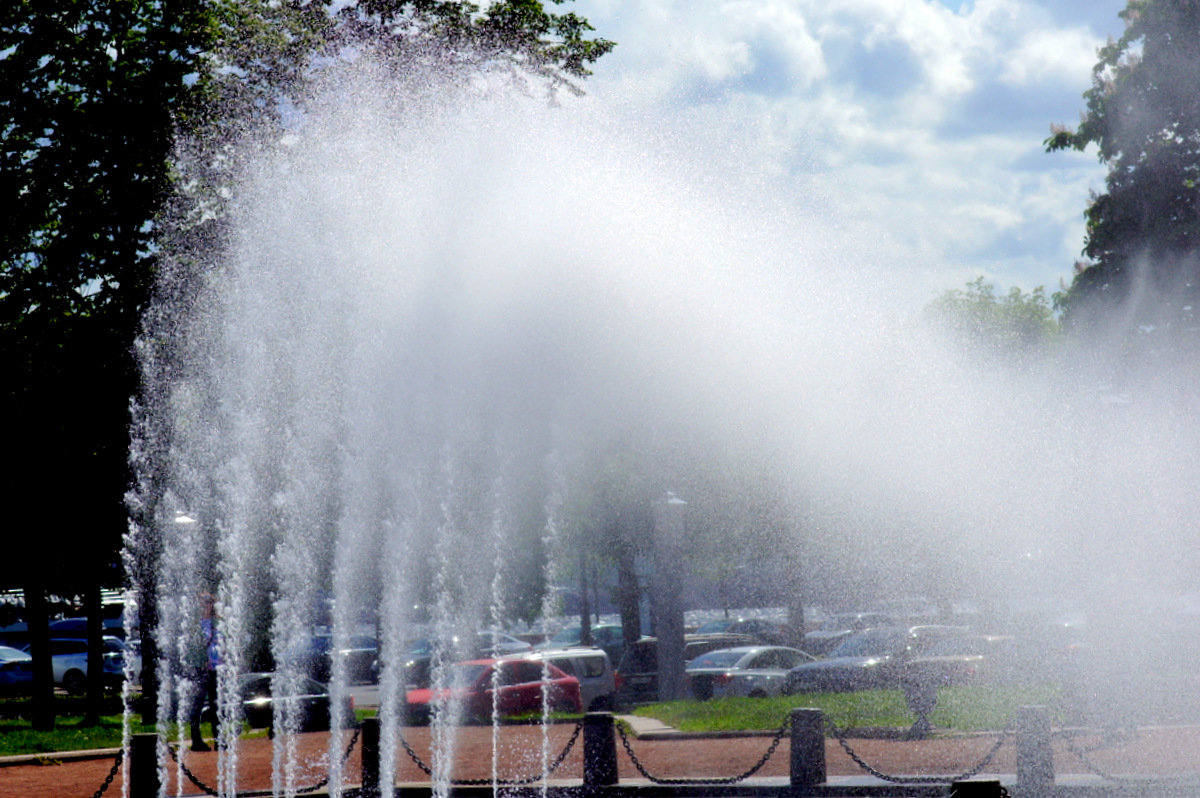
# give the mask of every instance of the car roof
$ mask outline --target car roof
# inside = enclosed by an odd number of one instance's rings
[[[719,651],[723,651],[736,652],[746,654],[757,651],[762,650],[780,648],[784,648],[784,647],[768,645],[754,645],[750,646],[736,646],[723,649],[718,649],[707,653],[710,654],[716,653]]]
[[[505,659],[546,659],[576,657],[608,657],[607,653],[602,648],[595,646],[588,646],[576,645],[567,647],[548,649],[541,649],[525,654],[519,654]]]

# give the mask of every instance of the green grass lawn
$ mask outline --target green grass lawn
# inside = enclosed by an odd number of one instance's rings
[[[51,754],[55,752],[116,748],[122,745],[122,715],[116,712],[119,708],[119,702],[106,702],[105,712],[116,713],[102,715],[99,724],[84,724],[81,714],[67,714],[76,712],[78,703],[62,700],[54,731],[46,732],[34,731],[28,718],[27,701],[23,699],[0,700],[0,756],[35,754]],[[155,726],[140,724],[140,715],[134,714],[131,730],[133,734],[155,732]],[[246,729],[242,737],[265,737],[268,732],[264,729]],[[356,720],[375,715],[373,710],[356,710]],[[168,732],[170,739],[176,739],[179,733],[171,728]],[[209,729],[207,722],[204,727],[206,733]]]
[[[658,703],[636,708],[634,714],[655,718],[682,731],[742,731],[778,729],[794,708],[818,708],[839,728],[909,728],[917,719],[907,708],[903,692],[898,690],[873,690],[850,693],[817,693],[774,698],[730,698],[699,702],[690,700]],[[1058,688],[1047,686],[990,686],[986,687],[950,687],[939,689],[937,706],[929,719],[938,730],[969,731],[1002,730],[1011,726],[1018,707],[1026,705],[1050,706],[1052,722],[1058,723],[1062,720],[1056,713],[1061,704]]]
[[[848,693],[809,694],[769,699],[730,698],[704,702],[690,701],[665,702],[637,708],[635,714],[653,717],[682,731],[715,731],[778,730],[793,708],[818,708],[840,728],[908,728],[916,719],[906,708],[903,693],[895,689]],[[54,732],[33,732],[20,698],[0,702],[0,756],[120,747],[122,732],[122,716],[114,711],[120,706],[110,706],[98,725],[83,725],[81,716],[72,713],[78,705],[63,701]],[[1050,707],[1052,723],[1062,723],[1059,690],[1049,686],[1005,687],[957,687],[941,689],[931,721],[937,730],[968,731],[1002,730],[1011,726],[1017,708],[1024,705],[1044,705]],[[135,722],[132,733],[153,732],[155,727]],[[374,709],[356,710],[357,719],[374,716]],[[248,731],[247,736],[264,736],[265,730]]]
[[[23,754],[32,754],[120,747],[122,738],[122,715],[102,715],[99,725],[83,725],[81,717],[73,716],[58,717],[53,732],[34,732],[29,721],[21,717],[0,719],[0,756]],[[144,727],[138,722],[133,729],[134,733],[154,731],[154,726]]]

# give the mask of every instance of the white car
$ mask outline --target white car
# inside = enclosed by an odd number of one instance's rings
[[[87,640],[79,638],[54,638],[49,641],[51,646],[53,679],[56,685],[61,686],[73,695],[81,695],[86,691],[87,677]],[[104,680],[106,686],[119,686],[124,678],[124,664],[125,648],[120,638],[105,635],[102,639],[104,650],[102,656]]]
[[[797,649],[777,646],[743,646],[712,651],[695,658],[686,667],[685,673],[689,690],[696,699],[701,700],[731,696],[758,697],[778,696],[782,694],[788,673],[793,667],[816,660],[810,655]]]
[[[600,647],[572,647],[562,649],[540,650],[524,655],[523,659],[531,659],[552,664],[568,675],[573,676],[579,681],[581,704],[585,711],[611,710],[614,706],[615,682],[614,670],[608,654]]]

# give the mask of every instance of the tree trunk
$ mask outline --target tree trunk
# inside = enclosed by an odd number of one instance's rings
[[[619,534],[610,537],[617,545],[617,597],[625,647],[629,647],[641,637],[640,589],[635,564],[635,550],[623,535]]]
[[[103,625],[100,586],[97,580],[85,586],[85,615],[87,619],[87,638],[88,642],[87,665],[88,675],[87,680],[84,725],[99,725],[104,696],[104,679],[103,656],[104,650],[102,636]]]
[[[48,625],[49,620],[44,581],[36,566],[27,575],[24,588],[25,604],[25,616],[33,660],[32,707],[32,727],[34,731],[53,731],[55,724],[54,687]]]
[[[589,602],[588,581],[587,575],[588,566],[586,556],[582,550],[582,544],[579,561],[579,574],[580,584],[579,588],[580,602],[580,621],[581,625],[580,640],[580,645],[589,646],[593,644],[591,629],[591,614]]]

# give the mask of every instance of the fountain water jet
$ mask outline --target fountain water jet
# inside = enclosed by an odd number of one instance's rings
[[[552,112],[509,96],[448,96],[393,112],[391,86],[368,80],[321,95],[294,134],[249,164],[235,194],[231,243],[186,277],[186,302],[165,289],[145,337],[148,424],[144,463],[164,486],[153,525],[165,542],[157,579],[165,694],[185,697],[184,641],[202,574],[216,579],[223,638],[222,721],[236,716],[235,675],[272,660],[285,682],[301,675],[299,654],[330,596],[334,641],[345,641],[364,617],[378,616],[383,660],[383,745],[395,750],[400,646],[416,627],[409,608],[432,593],[434,632],[445,639],[500,620],[519,598],[505,568],[559,526],[573,499],[590,490],[599,453],[622,448],[659,482],[648,493],[691,485],[746,483],[749,493],[779,494],[788,525],[822,569],[815,581],[863,601],[860,585],[903,581],[997,605],[1015,584],[1064,604],[1103,605],[1107,617],[1121,617],[1120,600],[1184,587],[1197,559],[1175,545],[1195,517],[1196,434],[1178,423],[1176,399],[1144,387],[1133,404],[1107,404],[1066,358],[1026,372],[967,358],[914,323],[914,304],[893,289],[898,281],[801,209],[786,217],[753,196],[697,194],[702,154],[592,104]],[[297,761],[287,733],[276,739],[277,791],[295,790]],[[453,754],[454,708],[434,718],[438,750]],[[237,784],[236,748],[223,759],[222,791]],[[200,518],[193,532],[171,526],[176,509]],[[164,705],[163,723],[184,717],[184,701]],[[443,792],[449,777],[447,756],[434,773]],[[334,695],[345,693],[345,674],[335,664]],[[703,493],[688,489],[688,500],[704,512]]]

